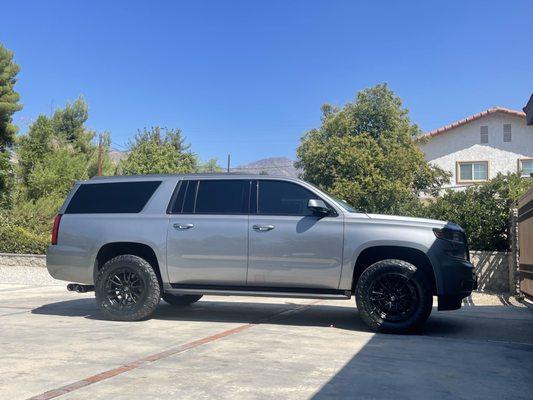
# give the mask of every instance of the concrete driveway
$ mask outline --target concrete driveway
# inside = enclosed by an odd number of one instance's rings
[[[73,294],[43,277],[45,284],[25,284],[5,279],[0,285],[0,399],[52,398],[69,399],[167,399],[326,399],[337,398],[386,399],[532,399],[531,364],[533,360],[533,314],[529,309],[508,304],[506,299],[490,296],[478,296],[460,311],[433,313],[423,334],[405,336],[374,334],[367,330],[358,316],[353,301],[323,301],[236,297],[206,297],[191,307],[173,307],[162,302],[153,318],[145,322],[125,323],[104,320],[95,305],[92,294]],[[36,268],[31,273],[42,274],[46,272]]]

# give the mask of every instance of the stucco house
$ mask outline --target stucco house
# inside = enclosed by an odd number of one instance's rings
[[[452,176],[449,184],[444,187],[459,188],[494,178],[498,173],[519,172],[525,177],[530,177],[533,172],[533,126],[526,123],[526,113],[501,107],[495,107],[427,133],[419,143],[427,161],[451,172]]]

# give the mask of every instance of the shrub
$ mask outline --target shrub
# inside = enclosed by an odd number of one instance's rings
[[[533,185],[533,181],[529,179],[523,179],[517,174],[510,174],[506,175],[498,174],[498,176],[486,183],[469,187],[463,191],[453,191],[449,190],[442,196],[438,198],[420,210],[422,216],[436,219],[452,221],[462,226],[466,231],[471,249],[477,250],[500,251],[508,251],[510,247],[510,214],[514,202]]]
[[[21,227],[8,224],[2,224],[0,227],[0,253],[16,253],[39,254],[44,254],[49,243],[49,235],[37,234]]]
[[[0,211],[0,252],[11,253],[21,253],[44,254],[49,243],[51,230],[53,225],[53,218],[57,211],[61,203],[62,199],[51,196],[34,201],[17,201],[12,209]]]

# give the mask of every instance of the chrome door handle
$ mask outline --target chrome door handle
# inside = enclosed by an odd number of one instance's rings
[[[194,227],[194,224],[184,224],[174,223],[173,226],[175,229],[180,230],[185,230],[190,229]]]
[[[269,231],[275,228],[275,226],[273,225],[253,225],[253,229],[257,231]]]

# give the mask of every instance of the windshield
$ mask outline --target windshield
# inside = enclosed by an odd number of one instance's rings
[[[354,207],[344,200],[338,198],[328,193],[322,189],[311,183],[307,182],[309,184],[314,187],[318,190],[324,193],[334,200],[336,204],[344,210],[348,212],[356,213],[357,211]]]
[[[354,213],[358,211],[355,208],[345,201],[334,196],[330,195],[327,196],[329,196],[342,208],[346,211],[348,212],[352,212]]]

